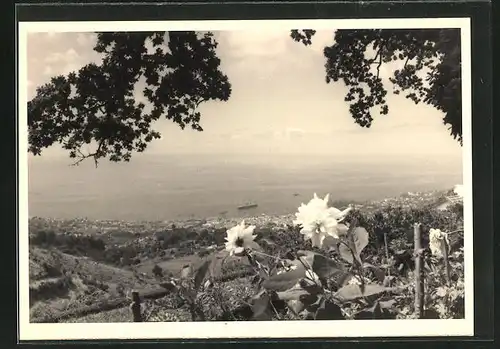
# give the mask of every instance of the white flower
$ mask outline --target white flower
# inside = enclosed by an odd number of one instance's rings
[[[292,264],[288,266],[284,266],[284,268],[277,271],[277,275],[288,272],[292,270],[293,270],[297,269],[297,265],[293,264]]]
[[[438,229],[430,229],[429,232],[429,247],[433,256],[435,256],[439,258],[445,257],[443,255],[443,251],[446,247],[447,245],[449,249],[449,245],[448,234]]]
[[[323,200],[314,193],[314,197],[310,200],[308,204],[301,204],[296,215],[296,219],[293,223],[302,227],[300,231],[306,239],[310,239],[313,247],[322,247],[324,241],[328,236],[337,239],[342,235],[346,233],[348,229],[345,224],[339,224],[351,209],[351,207],[343,211],[333,207],[328,207],[329,195],[328,193]]]
[[[464,188],[463,190],[463,185],[458,184],[454,186],[454,188],[453,192],[459,196],[463,198],[463,194]]]
[[[444,287],[438,287],[436,291],[436,295],[442,298],[446,296],[447,294],[447,289]]]
[[[227,231],[227,235],[225,239],[225,250],[229,251],[230,255],[242,255],[245,249],[249,248],[253,245],[254,239],[257,236],[252,234],[256,226],[251,225],[246,228],[244,219],[240,224],[228,230]]]
[[[348,282],[349,285],[356,285],[361,286],[362,282],[360,281],[362,280],[360,276],[354,276],[350,278]],[[363,279],[365,285],[371,281],[367,278],[365,276]]]
[[[306,282],[307,282],[314,285],[321,285],[321,282],[319,276],[313,271],[309,269],[306,269],[305,276],[305,278]]]

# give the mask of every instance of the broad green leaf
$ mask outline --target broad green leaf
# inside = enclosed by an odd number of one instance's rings
[[[365,284],[364,289],[364,293],[360,286],[355,284],[350,284],[343,287],[336,292],[335,295],[339,300],[344,301],[352,301],[360,298],[367,297],[383,293],[389,290],[391,290],[383,286],[376,284]]]
[[[391,300],[381,301],[379,301],[379,304],[382,309],[393,309],[397,302],[393,299],[389,299]]]
[[[336,285],[338,287],[344,283],[344,281],[348,279],[350,275],[345,269],[343,265],[337,262],[332,259],[318,253],[310,251],[298,251],[299,260],[293,262],[296,265],[300,265],[308,267],[322,279],[331,279]]]
[[[287,302],[287,306],[291,309],[294,314],[297,315],[302,311],[305,309],[306,305],[302,302],[300,300],[292,299]]]
[[[304,289],[300,287],[294,287],[286,291],[278,292],[277,293],[278,298],[285,301],[296,300],[300,300],[301,295],[302,296],[309,295],[309,292]]]
[[[263,238],[259,240],[259,241],[263,242],[269,246],[275,246],[276,244],[275,242],[268,238]]]
[[[249,246],[252,250],[261,251],[262,251],[262,247],[256,242],[255,241],[251,241],[249,244]]]
[[[218,278],[218,277],[222,276],[222,268],[225,261],[228,257],[229,255],[226,253],[222,253],[218,252],[220,253],[214,253],[212,257],[212,261],[209,268],[210,275],[214,278]]]
[[[279,292],[282,292],[291,289],[295,285],[303,278],[305,277],[305,268],[296,267],[298,268],[284,273],[275,275],[264,281],[262,285],[265,289],[272,290]]]
[[[280,292],[276,292],[277,296],[282,300],[288,301],[289,300],[303,300],[307,299],[307,296],[315,295],[322,292],[322,288],[313,286],[307,287],[302,287],[299,282],[291,288],[287,290]]]
[[[385,280],[386,274],[384,270],[369,263],[364,263],[363,266],[365,268],[371,270],[374,274],[378,281],[382,282]]]
[[[314,258],[316,254],[315,252],[304,250],[299,250],[297,253],[298,259],[293,261],[293,264],[304,267],[308,269],[312,269],[312,266],[314,262]]]
[[[390,287],[392,282],[395,278],[394,276],[386,276],[383,281],[383,283],[382,283],[384,287]]]
[[[178,290],[177,286],[174,283],[170,282],[164,282],[166,283],[161,283],[160,286],[165,289],[171,292]]]
[[[367,246],[369,239],[369,235],[365,228],[357,227],[348,233],[346,241],[349,247],[342,243],[339,246],[339,252],[341,257],[349,263],[353,264],[355,259],[360,265],[362,264],[361,257],[361,253],[363,249]]]
[[[339,306],[334,303],[323,298],[319,305],[319,306],[315,313],[315,320],[343,320],[345,319]]]
[[[193,304],[197,296],[197,291],[191,288],[182,288],[182,290],[181,292],[185,299],[191,304]]]
[[[423,319],[440,319],[440,316],[438,311],[432,308],[430,308],[424,310]]]
[[[354,242],[358,256],[359,257],[364,248],[368,245],[369,239],[369,235],[365,228],[359,227],[358,227],[354,229],[353,234]]]
[[[252,303],[253,318],[257,320],[271,320],[271,316],[269,311],[270,297],[268,293],[264,291],[262,291],[252,298]]]
[[[352,264],[354,263],[354,260],[353,253],[348,247],[343,244],[340,244],[338,250],[341,257],[342,258],[346,261]]]
[[[193,272],[193,269],[191,265],[185,265],[182,269],[180,275],[181,279],[189,279],[191,276]]]
[[[204,280],[210,266],[211,262],[210,260],[206,260],[196,269],[194,279],[194,285],[195,289],[198,289]]]
[[[337,247],[340,240],[340,239],[335,238],[330,236],[327,236],[323,241],[323,248],[328,249],[332,249],[336,250],[336,246]]]
[[[350,275],[344,270],[344,266],[329,258],[319,254],[315,254],[313,261],[312,270],[321,278],[327,279],[331,277],[335,279],[340,285],[344,281]]]
[[[252,278],[251,283],[253,285],[257,284],[262,280],[260,276],[261,275],[256,275]]]
[[[323,297],[322,294],[318,293],[312,293],[314,294],[310,294],[302,296],[301,296],[299,301],[307,307],[309,307],[314,304],[317,303],[320,298]]]
[[[371,306],[364,309],[363,309],[355,314],[354,315],[354,319],[383,319],[385,318],[385,314],[382,309],[379,303],[380,302],[376,302]]]

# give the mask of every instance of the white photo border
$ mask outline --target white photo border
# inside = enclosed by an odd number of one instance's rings
[[[151,21],[53,22],[18,22],[17,62],[18,74],[17,92],[18,96],[18,133],[17,144],[19,157],[18,170],[18,277],[19,311],[18,318],[19,340],[70,340],[177,339],[296,338],[403,337],[474,336],[473,224],[472,189],[472,151],[471,38],[470,17],[458,18],[422,18],[364,19],[292,20],[243,20]],[[345,321],[274,321],[272,327],[268,321],[136,323],[29,323],[29,263],[28,204],[28,179],[27,80],[27,34],[38,32],[69,32],[189,30],[217,31],[236,30],[256,30],[260,32],[278,28],[289,30],[305,28],[318,30],[353,29],[403,29],[456,28],[461,30],[463,152],[464,216],[464,249],[465,319],[435,320],[428,319],[410,320],[378,320],[372,325],[369,320]]]

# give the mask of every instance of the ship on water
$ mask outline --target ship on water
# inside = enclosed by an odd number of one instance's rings
[[[248,203],[244,205],[238,207],[238,210],[245,210],[254,208],[258,207],[258,204],[254,203]]]

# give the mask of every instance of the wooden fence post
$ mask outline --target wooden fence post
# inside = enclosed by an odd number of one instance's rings
[[[449,247],[447,239],[447,237],[443,238],[443,243],[442,248],[443,256],[445,267],[445,271],[446,283],[448,287],[451,285],[451,277],[449,260],[448,251]]]
[[[131,308],[133,316],[133,322],[142,322],[141,309],[141,300],[138,291],[132,291],[132,301]]]
[[[417,318],[422,318],[424,311],[424,279],[422,274],[423,268],[422,243],[421,224],[417,222],[414,226],[414,245],[415,267],[415,311]]]
[[[389,254],[388,245],[387,232],[384,232],[384,237],[385,255],[385,263],[387,266],[387,276],[391,276],[389,264]]]

